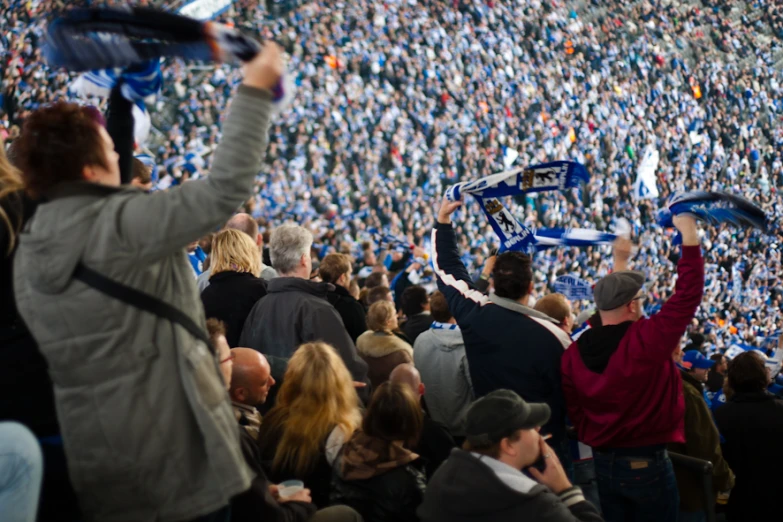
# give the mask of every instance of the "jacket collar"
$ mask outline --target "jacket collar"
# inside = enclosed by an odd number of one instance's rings
[[[240,272],[229,270],[219,273],[210,275],[210,281],[212,282],[230,279],[257,279],[253,274],[244,272]]]
[[[538,483],[529,478],[520,471],[494,458],[471,452],[470,455],[478,460],[492,470],[499,480],[512,489],[523,494],[529,494],[532,489],[538,485]]]
[[[319,283],[295,277],[280,277],[272,279],[268,283],[268,293],[303,292],[321,298],[326,299],[328,292],[334,290],[334,285],[327,283]]]
[[[340,470],[342,477],[346,480],[365,480],[388,472],[392,470],[406,465],[418,459],[419,455],[396,443],[369,436],[359,429],[345,445],[340,464]]]
[[[548,321],[556,325],[559,323],[547,315],[534,309],[507,298],[501,297],[493,293],[489,297],[489,301],[499,306],[524,315]]]
[[[402,340],[392,333],[384,332],[374,332],[369,330],[360,335],[356,342],[357,351],[363,356],[375,358],[381,358],[399,351],[407,352],[412,357],[413,351],[409,343]]]
[[[341,286],[336,284],[331,286],[334,288],[330,291],[342,297],[349,297],[353,298],[353,297],[348,290]]]
[[[765,390],[761,392],[741,393],[736,394],[729,400],[732,402],[740,402],[744,403],[755,402],[764,402],[776,399],[776,396],[772,394]]]

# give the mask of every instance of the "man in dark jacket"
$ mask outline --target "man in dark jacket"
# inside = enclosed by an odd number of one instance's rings
[[[682,256],[679,262],[676,292],[663,306],[660,312],[648,318],[642,318],[642,308],[644,275],[638,272],[624,271],[614,272],[599,281],[593,290],[602,325],[589,329],[566,352],[562,360],[563,389],[569,414],[580,441],[594,448],[594,457],[603,513],[607,520],[677,520],[679,501],[676,480],[666,449],[667,443],[684,443],[684,407],[681,377],[672,357],[702,298],[704,279],[704,265],[700,250],[695,220],[689,216],[675,216],[674,221],[683,238]],[[628,487],[629,483],[655,483],[654,487]]]
[[[330,283],[312,283],[309,279],[312,269],[310,253],[313,239],[310,231],[295,225],[283,225],[273,231],[270,243],[271,260],[280,277],[271,280],[268,285],[268,295],[258,301],[251,311],[245,323],[239,342],[239,346],[252,348],[266,355],[272,366],[272,374],[277,382],[281,383],[288,359],[300,345],[307,342],[322,341],[333,346],[342,359],[355,381],[369,383],[367,376],[367,364],[361,359],[336,310],[327,300],[327,293],[334,288]],[[359,393],[367,393],[366,388]],[[274,399],[270,394],[270,403]]]
[[[583,521],[598,522],[602,520],[595,507],[586,501],[580,489],[570,483],[557,456],[539,433],[540,428],[550,417],[550,408],[545,404],[527,403],[511,390],[497,390],[476,401],[467,412],[465,451],[456,449],[431,480],[418,513],[422,522],[514,522],[523,521],[572,522]],[[540,461],[544,468],[531,467]],[[533,478],[521,471],[526,470]]]
[[[401,326],[402,331],[406,334],[412,346],[418,336],[429,329],[433,321],[430,311],[430,304],[429,297],[426,290],[422,287],[418,285],[407,287],[402,296],[402,310],[407,319]]]
[[[713,488],[715,493],[728,492],[734,485],[734,475],[723,457],[720,445],[720,436],[712,418],[711,412],[704,398],[702,384],[707,379],[707,373],[713,365],[712,361],[696,350],[687,351],[680,371],[682,379],[685,405],[685,443],[668,444],[671,451],[713,463]],[[702,477],[689,470],[674,468],[680,496],[680,522],[694,522],[706,520],[704,510]]]
[[[783,474],[778,472],[779,463],[783,461],[783,401],[768,392],[769,374],[761,355],[753,351],[740,353],[729,363],[727,375],[728,401],[714,412],[716,424],[725,441],[722,446],[724,457],[736,475],[736,483],[728,502],[728,521],[733,522],[775,520],[780,519],[780,493],[783,489]]]
[[[342,319],[346,330],[354,343],[355,343],[359,336],[367,330],[366,321],[366,313],[363,305],[350,294],[349,288],[351,284],[352,265],[350,257],[340,253],[327,255],[320,263],[319,271],[322,281],[333,285],[335,289],[327,291],[327,299],[337,311]]]
[[[451,224],[451,215],[461,203],[443,202],[432,237],[433,253],[432,260],[440,291],[446,296],[450,309],[462,332],[474,390],[477,398],[497,389],[511,389],[530,402],[546,402],[553,413],[543,430],[553,435],[552,445],[563,459],[568,458],[565,437],[565,407],[560,380],[560,360],[566,347],[570,344],[570,339],[551,318],[527,306],[532,286],[533,275],[530,257],[518,252],[506,252],[498,256],[494,268],[494,294],[487,296],[476,290],[467,271],[460,259],[454,230]]]

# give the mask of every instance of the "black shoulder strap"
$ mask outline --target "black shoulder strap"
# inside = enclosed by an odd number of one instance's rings
[[[165,318],[183,327],[192,335],[206,344],[214,354],[214,348],[206,332],[182,311],[155,297],[113,280],[89,268],[80,262],[77,266],[72,277],[95,289],[111,297],[142,310],[147,311],[159,317]]]

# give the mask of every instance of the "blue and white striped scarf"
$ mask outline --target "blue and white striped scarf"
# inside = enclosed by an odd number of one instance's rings
[[[445,194],[447,199],[451,201],[460,200],[464,194],[471,194],[478,202],[501,243],[499,252],[512,251],[521,251],[529,254],[555,246],[586,246],[612,243],[617,236],[593,230],[579,229],[542,229],[535,232],[517,220],[499,200],[499,197],[529,193],[581,187],[589,181],[589,174],[583,165],[570,161],[558,161],[548,163],[514,169],[471,182],[458,183],[448,188]]]
[[[660,211],[657,216],[658,225],[667,228],[673,227],[673,216],[681,214],[689,214],[714,226],[723,223],[730,223],[738,227],[752,227],[767,233],[767,217],[762,209],[750,201],[742,197],[725,192],[692,191],[694,192],[675,194],[670,201],[668,208]],[[674,242],[676,244],[680,242],[679,233]]]
[[[429,329],[438,330],[459,330],[459,326],[456,324],[447,323],[443,323],[435,321],[434,320]]]

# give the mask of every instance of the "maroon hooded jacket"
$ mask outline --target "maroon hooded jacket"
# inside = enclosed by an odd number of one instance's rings
[[[568,413],[580,441],[594,448],[617,448],[636,447],[684,441],[684,402],[681,379],[672,356],[702,300],[704,281],[704,264],[699,246],[684,246],[679,264],[675,294],[665,303],[657,314],[637,321],[593,328],[587,331],[567,349],[561,360],[562,384]]]

